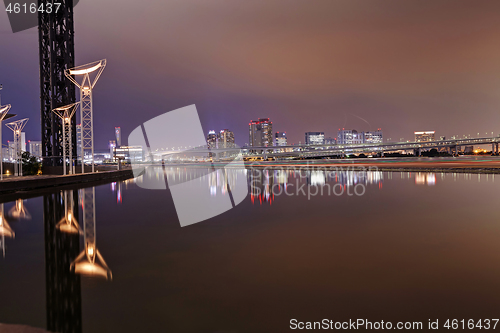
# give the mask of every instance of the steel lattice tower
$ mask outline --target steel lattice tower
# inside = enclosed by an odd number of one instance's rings
[[[75,58],[74,53],[74,32],[73,9],[73,0],[57,0],[61,5],[59,11],[50,13],[38,13],[40,75],[41,107],[42,143],[42,156],[51,158],[44,158],[44,165],[62,165],[62,124],[52,110],[65,105],[71,104],[76,102],[74,85],[69,83],[64,74],[65,70],[74,67]],[[72,155],[76,157],[76,121],[74,117],[71,121],[72,135]],[[47,3],[46,0],[38,0],[38,5]]]

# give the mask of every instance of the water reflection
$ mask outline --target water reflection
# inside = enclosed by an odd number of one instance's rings
[[[112,279],[112,273],[100,252],[97,248],[96,241],[96,226],[95,203],[95,187],[82,189],[82,198],[84,234],[84,248],[83,250],[70,265],[71,271],[77,274],[100,277]]]
[[[5,259],[5,252],[6,248],[5,243],[5,238],[12,238],[16,237],[14,232],[8,223],[5,217],[4,212],[4,203],[0,204],[0,233],[1,237],[0,242],[0,247],[2,251],[3,256]]]
[[[60,222],[55,226],[64,233],[79,233],[80,229],[79,225],[75,217],[74,210],[74,204],[73,200],[74,196],[73,191],[64,191],[64,210],[65,212],[63,217]]]
[[[57,332],[82,332],[81,289],[81,282],[79,276],[70,272],[70,266],[73,260],[78,254],[80,246],[78,232],[65,232],[72,229],[78,218],[77,214],[71,214],[71,224],[62,226],[61,221],[67,224],[70,219],[68,212],[78,212],[78,197],[77,192],[57,192],[52,194],[44,196],[44,229],[45,251],[46,297],[47,330]]]
[[[262,260],[273,256],[276,246],[268,246],[265,239],[258,238],[248,245],[245,252],[237,252],[245,265],[231,266],[224,262],[219,266],[209,259],[225,253],[218,247],[226,249],[234,246],[234,237],[246,237],[245,233],[237,234],[240,230],[249,230],[235,228],[230,218],[222,216],[217,220],[220,224],[208,224],[202,229],[203,237],[200,237],[200,228],[187,229],[177,234],[177,227],[168,226],[165,233],[158,232],[158,224],[150,224],[151,218],[143,219],[141,228],[147,231],[137,236],[137,228],[123,228],[119,234],[126,239],[138,239],[144,246],[134,260],[141,260],[145,255],[152,259],[144,262],[144,267],[147,271],[147,276],[137,273],[137,267],[128,265],[131,257],[125,256],[121,257],[109,250],[104,253],[114,270],[120,271],[120,283],[114,284],[110,294],[100,292],[109,285],[103,281],[112,279],[112,273],[99,250],[99,245],[104,251],[104,244],[111,248],[109,239],[104,239],[104,235],[101,231],[98,245],[96,241],[96,225],[106,219],[114,218],[131,221],[143,217],[143,212],[137,211],[134,216],[126,215],[131,213],[126,206],[110,207],[99,216],[100,211],[94,207],[102,192],[114,191],[109,202],[114,206],[115,199],[118,204],[127,199],[137,200],[153,211],[148,216],[158,216],[162,208],[159,200],[155,200],[155,192],[142,190],[126,191],[129,181],[104,186],[96,191],[92,188],[76,191],[63,191],[48,195],[43,198],[45,262],[40,257],[41,272],[45,266],[45,295],[40,292],[42,298],[46,298],[46,312],[41,306],[39,310],[46,319],[47,329],[56,332],[80,332],[85,328],[89,331],[103,331],[123,322],[119,316],[133,306],[129,304],[147,304],[139,309],[131,311],[139,319],[147,318],[152,331],[160,331],[164,323],[155,317],[157,309],[174,307],[185,299],[192,298],[192,303],[181,304],[190,313],[196,312],[199,301],[209,303],[217,302],[220,296],[216,290],[213,294],[206,294],[205,285],[193,272],[192,268],[202,264],[203,279],[216,269],[226,274],[225,270],[238,272],[237,279],[244,275],[249,277],[247,285],[253,284],[252,275],[262,267],[260,261],[255,263],[255,253],[265,247],[263,253],[271,253],[271,256],[264,255]],[[304,234],[313,235],[315,231],[311,231],[310,224],[305,223],[309,217],[302,217],[314,209],[319,210],[318,216],[326,216],[330,211],[340,212],[339,220],[350,221],[353,211],[365,214],[355,217],[357,222],[366,219],[362,224],[344,223],[345,228],[353,228],[344,232],[335,225],[327,223],[315,224],[315,228],[320,228],[315,237],[301,244],[309,246],[300,266],[306,272],[311,266],[320,273],[316,275],[329,276],[320,282],[324,291],[332,285],[331,278],[339,275],[335,267],[327,268],[314,265],[314,260],[309,260],[308,256],[318,255],[310,258],[317,258],[324,254],[322,262],[328,262],[330,253],[345,251],[344,247],[348,240],[356,243],[350,248],[355,260],[359,258],[356,250],[365,246],[363,242],[370,241],[367,237],[359,240],[358,233],[360,226],[370,227],[379,225],[386,226],[383,230],[400,230],[401,237],[408,237],[406,242],[393,242],[393,236],[383,239],[385,233],[374,231],[379,238],[366,247],[366,252],[358,254],[361,260],[371,255],[371,249],[377,249],[380,244],[390,244],[371,258],[378,264],[387,265],[387,253],[402,249],[405,254],[412,252],[417,253],[414,247],[404,247],[412,243],[413,233],[420,233],[423,247],[429,248],[427,237],[429,224],[420,229],[421,222],[417,216],[412,220],[411,229],[404,229],[394,216],[391,221],[386,215],[373,214],[374,209],[388,202],[399,203],[390,207],[396,211],[395,216],[410,220],[413,214],[408,214],[416,200],[430,196],[438,208],[449,202],[461,201],[461,196],[457,194],[455,181],[470,182],[471,187],[463,187],[464,192],[485,189],[494,193],[494,184],[482,184],[494,181],[494,175],[460,174],[446,174],[422,172],[404,172],[384,173],[371,171],[363,173],[359,172],[330,173],[322,170],[308,170],[298,171],[290,170],[226,169],[208,173],[200,170],[180,168],[172,168],[167,170],[168,177],[174,179],[179,183],[192,181],[200,184],[199,190],[212,197],[223,198],[229,197],[231,189],[237,187],[241,180],[254,190],[249,199],[254,201],[272,204],[276,200],[286,200],[273,193],[273,187],[277,189],[290,187],[298,181],[306,187],[321,188],[333,184],[353,189],[356,185],[374,185],[366,191],[379,192],[384,195],[374,195],[364,202],[367,206],[360,206],[357,200],[333,200],[328,202],[319,200],[309,207],[306,200],[294,200],[295,208],[278,210],[280,216],[287,225],[274,224],[272,228],[261,229],[263,233],[272,233],[273,239],[288,239],[290,245],[279,244],[281,252],[293,253],[288,258],[295,260],[300,257],[297,242]],[[24,259],[29,257],[21,250],[22,230],[14,219],[26,218],[31,213],[35,222],[38,216],[33,200],[9,202],[4,207],[0,203],[0,229],[2,250],[5,256],[5,240],[12,242],[11,238],[17,232],[15,243],[19,250],[9,254],[7,260],[0,260],[0,263],[7,265],[11,256],[22,254]],[[450,251],[445,246],[455,246],[451,243],[461,244],[465,236],[456,233],[456,223],[438,221],[437,217],[429,216],[433,223],[438,223],[449,230],[451,234],[455,233],[456,237],[447,239],[447,243],[430,244],[434,251],[456,252],[457,256],[450,256],[448,262],[461,262],[462,258],[469,258],[459,251],[462,247],[457,245],[454,251]],[[232,294],[241,299],[255,296],[256,303],[260,298],[259,291],[274,288],[272,281],[263,279],[255,290],[250,291],[236,287],[228,292],[229,296],[223,300],[225,304],[233,304]],[[247,202],[240,220],[256,228],[264,228],[256,220],[260,216],[250,214],[257,209]],[[413,273],[418,281],[429,277],[425,274],[419,275],[425,268],[425,261],[431,252],[424,252],[421,256],[416,254],[410,263],[420,265]],[[489,242],[485,252],[477,251],[478,247],[473,249],[474,258],[481,258],[481,254],[488,255],[486,250],[494,246],[495,238],[488,238],[488,233],[480,233],[487,228],[479,229],[474,238]],[[279,269],[284,272],[280,278],[290,278],[295,291],[305,287],[308,281],[303,282],[295,276],[288,274],[287,269]],[[226,288],[226,281],[219,274],[214,274],[209,281],[215,285],[222,280],[220,289]],[[97,278],[92,281],[92,292],[82,288],[82,279],[86,279],[90,276]],[[5,304],[10,306],[15,303],[13,299],[17,296],[15,292],[3,294]],[[8,282],[15,281],[18,276],[15,272],[4,270],[2,275]],[[106,317],[99,317],[95,314],[105,306],[116,307],[116,311],[109,311]],[[139,294],[130,293],[129,287],[146,284],[145,290]],[[83,323],[82,308],[82,295],[86,297],[85,313],[91,323]],[[281,253],[278,259],[265,262],[265,267],[277,267],[282,259]],[[484,220],[495,222],[493,209],[483,214]],[[346,276],[346,280],[359,278],[358,267],[352,266],[353,276]],[[282,307],[288,304],[278,295],[274,295],[274,301]],[[450,276],[434,285],[440,288],[449,278],[455,276],[451,270]],[[2,317],[13,321],[17,318],[6,311]],[[448,221],[454,221],[461,218],[462,212],[457,212]],[[400,255],[393,260],[398,270],[401,264]],[[184,247],[192,252],[183,252],[178,257],[179,249]],[[492,270],[487,275],[493,281],[496,273]],[[380,280],[370,287],[378,288],[384,281]],[[34,271],[31,265],[23,268],[28,273]],[[114,245],[127,244],[120,239],[116,239]],[[288,235],[282,231],[296,229],[293,234]],[[201,243],[204,251],[191,245]],[[444,193],[449,195],[448,201],[439,202],[445,197]],[[175,318],[183,318],[182,314],[172,319],[175,324],[179,325]],[[248,272],[241,268],[250,262]],[[190,294],[184,294],[184,290],[195,290]],[[169,289],[163,289],[173,287],[178,289],[171,293]],[[120,327],[120,332],[133,329]],[[331,300],[335,298],[335,293],[330,291]],[[232,226],[223,232],[219,231],[227,226]],[[26,223],[21,226],[35,225],[35,223]],[[470,260],[469,264],[473,264],[479,260]],[[234,326],[240,325],[240,321],[235,321]],[[371,279],[361,281],[370,284]],[[127,324],[136,320],[131,317]],[[215,242],[217,246],[206,245]],[[481,268],[488,269],[488,263]],[[393,295],[398,295],[399,291],[395,290]],[[157,253],[167,253],[167,255],[157,255]],[[280,209],[273,205],[272,210]],[[346,263],[349,258],[339,262]],[[30,249],[23,248],[29,254]],[[453,188],[446,188],[451,183]],[[418,191],[411,192],[419,186]],[[481,200],[490,197],[485,195]],[[268,223],[274,223],[272,218]],[[393,223],[388,226],[383,223]],[[434,237],[429,240],[435,242]],[[495,287],[493,283],[488,287]],[[305,307],[297,309],[303,311]],[[158,176],[152,173],[153,178]],[[202,309],[206,312],[211,309]],[[100,284],[100,289],[95,287]],[[30,283],[36,279],[32,278]]]
[[[425,185],[432,186],[436,184],[436,175],[433,173],[416,173],[415,176],[415,184],[420,185]]]
[[[111,278],[111,272],[96,246],[95,188],[91,188],[81,189],[83,223],[84,247],[80,254],[80,236],[82,232],[79,222],[80,216],[78,205],[80,194],[76,191],[63,191],[44,196],[44,218],[45,240],[47,327],[48,331],[61,332],[82,332],[81,289],[80,275]],[[26,216],[27,210],[17,202],[14,208],[19,212],[24,212],[16,216]]]
[[[302,190],[293,192],[287,190],[292,185],[295,189],[299,188],[299,184],[303,181],[310,187],[314,188],[314,195],[327,193],[321,188],[327,186],[329,193],[334,193],[330,190],[336,186],[341,189],[335,193],[343,193],[349,187],[355,187],[359,185],[378,184],[379,188],[382,188],[383,176],[383,172],[373,171],[344,171],[340,172],[336,171],[318,170],[287,170],[279,169],[275,170],[269,169],[250,169],[248,172],[248,181],[250,188],[250,200],[254,203],[257,199],[260,203],[265,202],[272,203],[277,195],[310,194],[309,190],[302,192]]]
[[[116,193],[116,200],[117,204],[121,204],[123,199],[122,196],[123,191],[123,187],[128,188],[129,183],[130,184],[134,184],[136,181],[136,178],[130,179],[118,182],[112,182],[111,184],[111,188],[112,192]]]
[[[31,220],[31,216],[27,209],[26,209],[24,205],[24,201],[22,199],[18,199],[15,204],[11,209],[9,212],[10,216],[11,216],[16,219],[22,219]]]
[[[5,258],[6,246],[6,238],[15,238],[15,233],[14,231],[8,222],[5,212],[4,204],[2,203],[0,206],[0,248],[2,252],[3,257]],[[31,216],[26,208],[22,199],[18,199],[13,207],[9,211],[8,215],[11,220],[17,220],[24,219],[28,220],[31,219]]]
[[[292,184],[305,180],[307,185],[315,187],[338,184],[345,188],[360,185],[377,184],[381,189],[384,177],[382,172],[361,170],[357,171],[300,170],[274,169],[258,169],[254,168],[248,169],[230,168],[213,170],[205,168],[167,167],[163,168],[151,167],[145,169],[144,173],[135,180],[143,187],[160,189],[166,187],[165,175],[170,186],[189,182],[198,179],[200,186],[197,190],[207,191],[212,196],[225,196],[239,185],[244,178],[250,191],[250,199],[253,203],[257,200],[272,203],[275,196],[273,192],[275,188],[282,194],[281,187],[285,190]],[[205,188],[202,182],[207,182]]]

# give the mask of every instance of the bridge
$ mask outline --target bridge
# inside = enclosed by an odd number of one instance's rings
[[[362,153],[380,153],[382,157],[385,152],[404,151],[413,151],[414,155],[421,156],[423,151],[433,149],[439,149],[446,148],[450,154],[457,156],[459,147],[477,145],[491,145],[493,154],[498,155],[499,149],[500,137],[484,137],[482,138],[468,138],[421,142],[394,142],[370,144],[347,144],[299,145],[275,146],[257,146],[238,148],[211,148],[201,147],[193,148],[189,147],[174,149],[165,148],[161,149],[156,149],[147,153],[146,160],[152,160],[159,161],[171,158],[173,159],[191,156],[197,156],[205,158],[209,156],[215,159],[219,159],[225,156],[232,156],[241,153],[244,158],[275,158],[279,159],[294,158],[319,157],[333,156],[334,155],[343,157],[347,154]]]

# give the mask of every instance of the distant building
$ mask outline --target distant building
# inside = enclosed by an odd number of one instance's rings
[[[216,131],[210,130],[207,136],[207,145],[208,149],[216,149],[217,147],[217,134],[214,132]]]
[[[272,129],[272,123],[269,118],[260,118],[256,121],[251,121],[249,124],[249,146],[253,147],[260,146],[273,146]]]
[[[325,139],[324,132],[306,132],[305,135],[305,144],[308,145],[323,145],[325,141]]]
[[[21,150],[22,152],[26,152],[27,151],[26,146],[26,134],[25,132],[21,132]]]
[[[114,155],[114,151],[117,146],[116,141],[112,140],[109,141],[109,146],[111,157],[112,159]]]
[[[383,143],[383,133],[381,129],[377,129],[376,131],[371,131],[359,132],[356,130],[351,130],[339,129],[337,136],[337,144],[372,144]]]
[[[440,136],[440,140],[443,141],[447,140],[446,139],[446,137],[444,136]]]
[[[355,130],[346,130],[344,129],[340,130],[340,128],[337,134],[337,143],[340,144],[359,144],[363,143],[363,134],[359,133]]]
[[[114,146],[120,147],[122,143],[121,140],[121,127],[115,127],[115,131],[116,145]]]
[[[33,156],[40,158],[41,158],[42,154],[42,145],[41,141],[29,141],[29,153]]]
[[[115,152],[116,154],[115,156],[126,161],[133,162],[141,162],[145,161],[142,146],[120,146],[122,147],[117,147]]]
[[[16,159],[15,154],[16,148],[13,141],[8,141],[8,153],[7,155],[8,157],[11,161]]]
[[[329,138],[325,138],[325,144],[328,144],[335,145],[337,142],[336,138],[328,137]]]
[[[275,133],[274,146],[286,146],[287,144],[287,139],[286,132],[277,132]]]
[[[363,137],[363,143],[368,144],[372,144],[383,143],[383,134],[380,128],[376,131],[367,131],[362,133]]]
[[[224,129],[220,131],[220,132],[217,139],[218,143],[218,148],[234,148],[235,146],[235,142],[234,133],[228,129]]]
[[[414,132],[415,138],[415,142],[422,142],[435,141],[435,131],[422,131],[420,132]]]

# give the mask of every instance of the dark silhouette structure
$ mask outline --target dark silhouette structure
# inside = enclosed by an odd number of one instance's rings
[[[38,12],[40,78],[42,143],[42,153],[44,164],[52,166],[62,165],[62,125],[60,119],[52,111],[53,109],[76,102],[74,85],[67,81],[63,71],[75,67],[74,40],[73,0],[58,0],[61,4],[58,11],[54,10],[50,13]],[[71,124],[72,130],[73,156],[76,156],[76,119],[72,117]],[[45,1],[39,0],[38,4],[45,3]]]
[[[44,227],[45,249],[46,277],[46,300],[47,322],[47,330],[52,332],[71,333],[82,333],[81,286],[80,276],[71,272],[70,267],[72,262],[78,255],[80,251],[79,240],[79,234],[63,232],[57,225],[65,216],[65,203],[72,206],[71,212],[78,212],[78,195],[76,191],[72,194],[72,200],[63,197],[60,192],[44,196]],[[77,220],[78,214],[72,217]],[[63,201],[68,199],[68,203]]]

